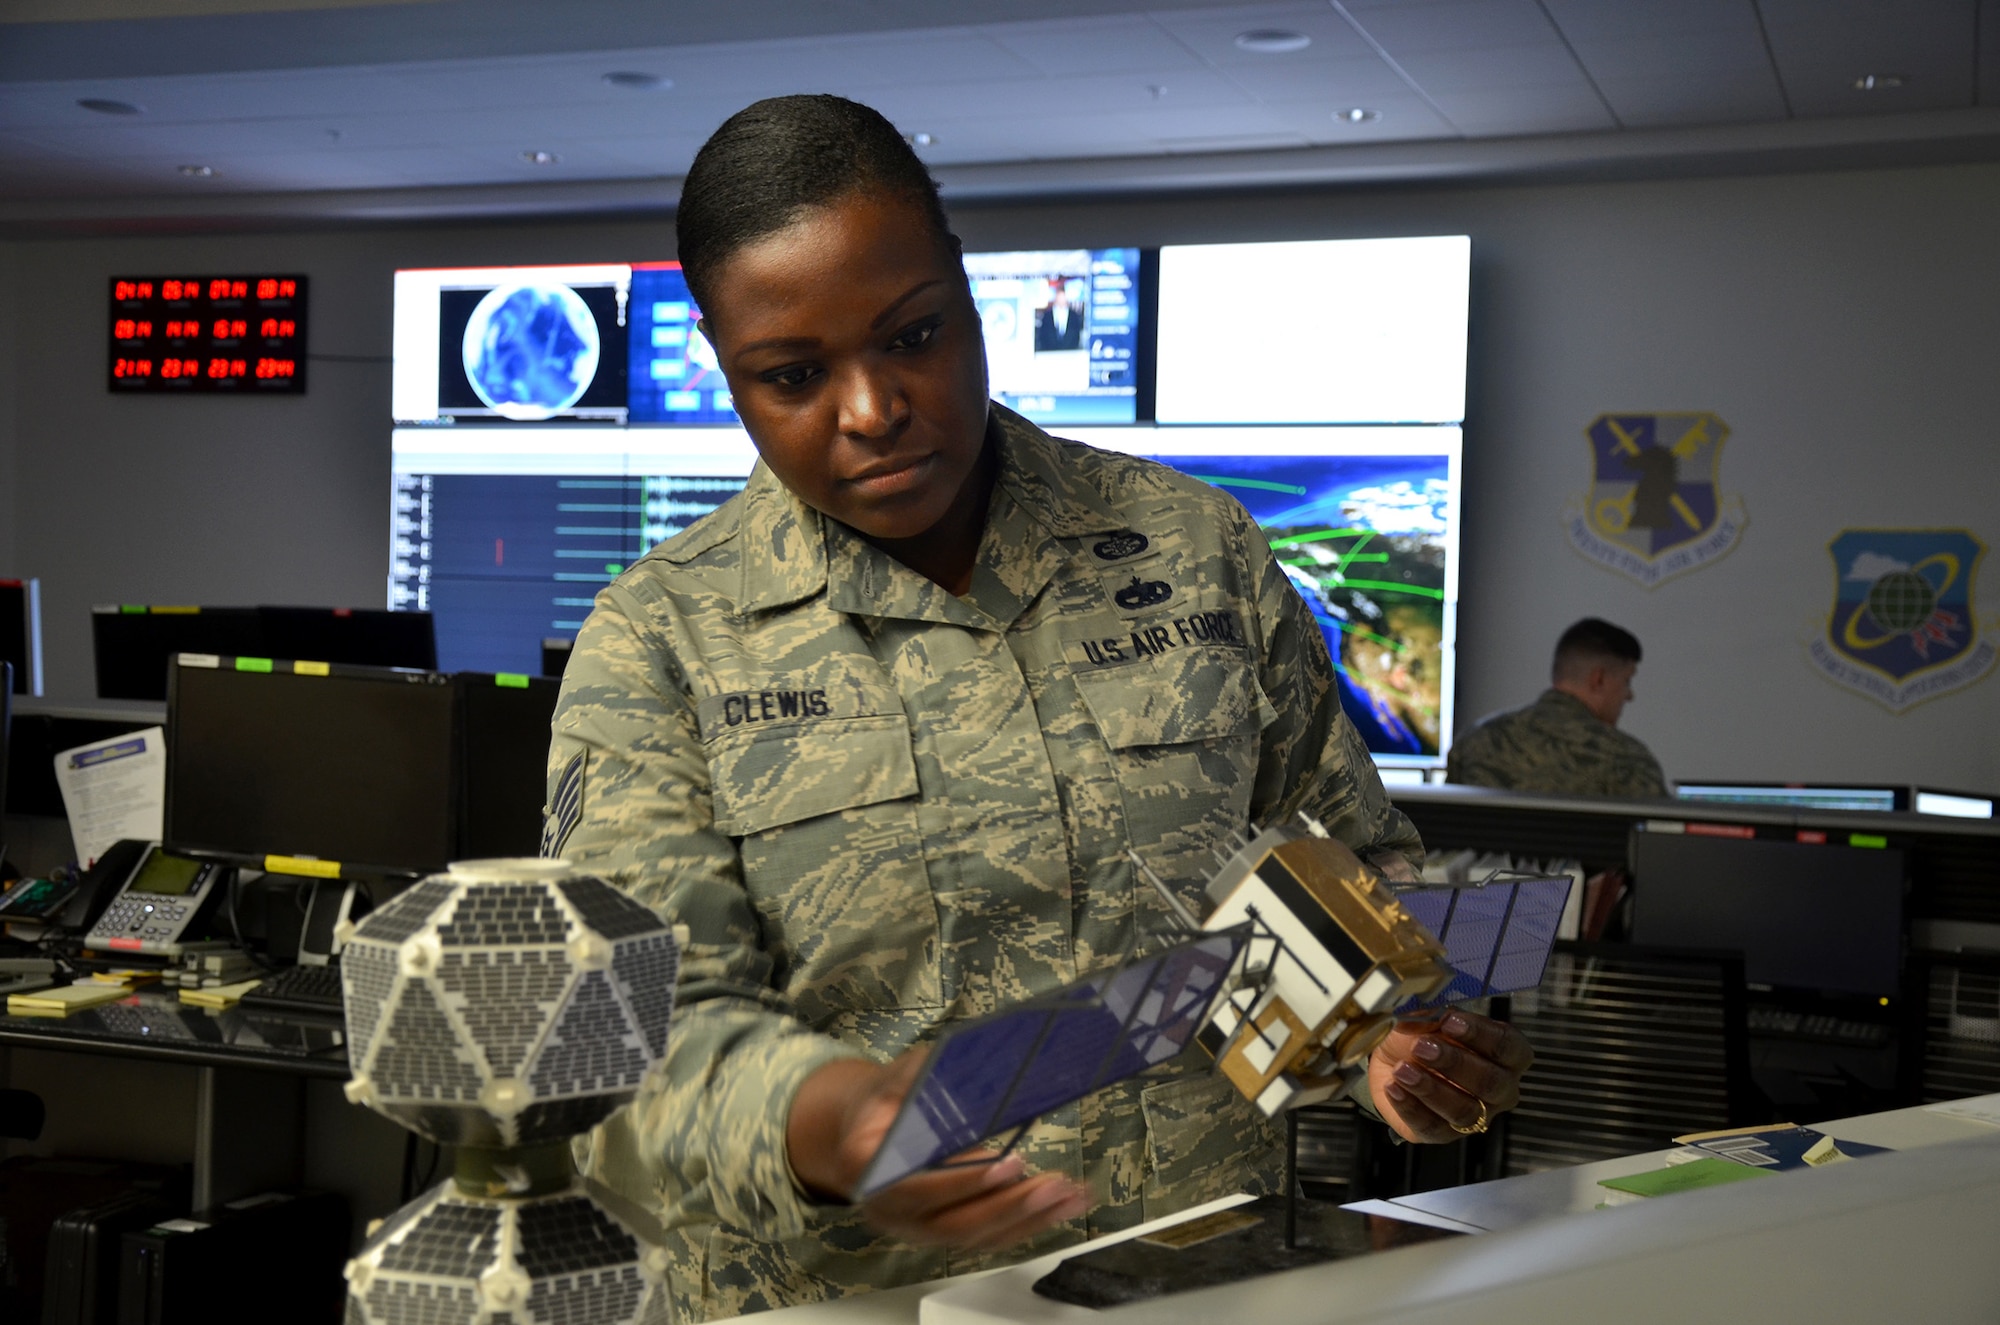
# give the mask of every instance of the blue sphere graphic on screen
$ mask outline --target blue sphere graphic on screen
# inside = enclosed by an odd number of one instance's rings
[[[576,291],[556,283],[527,283],[495,288],[477,303],[466,325],[462,349],[464,370],[476,394],[503,417],[520,420],[546,419],[576,404],[594,378],[600,359],[600,336],[591,312]]]

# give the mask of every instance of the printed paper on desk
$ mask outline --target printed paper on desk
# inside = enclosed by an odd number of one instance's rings
[[[120,839],[159,840],[163,826],[166,761],[163,728],[153,727],[60,752],[54,759],[55,773],[71,828],[77,860],[87,866]]]
[[[2000,1128],[2000,1093],[1982,1096],[1936,1103],[1925,1106],[1927,1111]]]

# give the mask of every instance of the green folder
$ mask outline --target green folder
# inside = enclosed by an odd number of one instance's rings
[[[1643,1197],[1651,1197],[1770,1176],[1766,1170],[1718,1158],[1706,1158],[1625,1177],[1601,1180],[1599,1186]]]

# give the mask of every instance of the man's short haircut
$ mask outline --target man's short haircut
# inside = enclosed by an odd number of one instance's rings
[[[1628,631],[1599,618],[1585,618],[1572,625],[1562,634],[1555,648],[1552,666],[1552,678],[1558,681],[1576,677],[1595,666],[1624,663],[1637,664],[1642,660],[1642,650],[1638,639]]]
[[[935,180],[898,130],[876,110],[836,95],[786,95],[756,102],[727,119],[699,150],[684,183],[676,217],[678,256],[695,302],[706,309],[717,273],[731,255],[751,243],[788,228],[805,212],[854,194],[906,198],[921,208],[942,242],[953,242]]]

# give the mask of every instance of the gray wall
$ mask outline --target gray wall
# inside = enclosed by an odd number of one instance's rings
[[[1889,779],[2000,789],[2000,679],[1894,715],[1820,678],[1805,655],[1833,600],[1828,539],[1854,526],[1967,526],[1989,543],[2000,539],[2000,368],[2000,166],[1706,180],[1411,190],[963,209],[957,220],[971,248],[1467,232],[1475,245],[1461,649],[1460,724],[1538,692],[1554,635],[1576,616],[1600,613],[1639,632],[1649,651],[1627,722],[1677,777]],[[0,322],[5,394],[13,396],[14,471],[0,410],[0,572],[44,577],[54,694],[90,693],[87,609],[93,601],[379,603],[387,570],[389,274],[398,266],[669,257],[668,227],[661,223],[396,229],[228,237],[37,241],[0,244]],[[313,277],[312,352],[367,362],[315,360],[303,399],[112,398],[104,388],[102,311],[108,275],[297,268]],[[1739,549],[1717,565],[1647,591],[1572,552],[1560,516],[1589,483],[1584,425],[1606,410],[1715,410],[1733,429],[1721,460],[1722,490],[1743,496],[1750,522]],[[1977,598],[1985,629],[2000,629],[1991,566]]]

